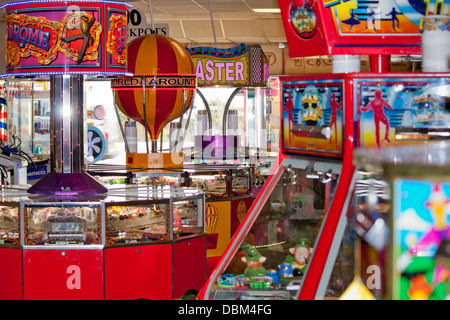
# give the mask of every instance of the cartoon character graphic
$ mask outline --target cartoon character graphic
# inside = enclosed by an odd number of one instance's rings
[[[349,31],[353,31],[353,26],[358,25],[361,23],[357,18],[355,13],[353,9],[350,9],[349,14],[350,14],[350,18],[346,19],[347,20],[342,20],[343,23],[349,25]]]
[[[292,113],[294,106],[292,99],[292,92],[290,91],[287,93],[289,94],[288,99],[283,109],[283,111],[288,113],[288,120],[289,138],[289,142],[291,141],[291,137],[293,125],[294,125],[294,121]]]
[[[309,39],[313,37],[315,33],[317,24],[317,18],[314,12],[310,6],[309,6],[304,0],[302,4],[298,3],[292,2],[290,9],[290,19],[292,26],[296,32],[301,38],[305,39]]]
[[[329,124],[330,130],[334,125],[334,138],[336,145],[337,143],[337,123],[336,125],[337,117],[337,113],[340,108],[341,108],[342,104],[342,102],[340,103],[337,102],[335,93],[333,93],[331,97],[329,105],[330,105],[331,109],[331,117],[330,126]],[[333,140],[333,134],[330,138],[329,144],[331,144]]]
[[[397,25],[397,28],[400,28],[400,25],[399,20],[397,16],[401,12],[397,12],[395,8],[396,7],[393,7],[391,12],[385,15],[387,16],[391,16],[392,24],[393,31],[396,31],[396,29],[395,25]]]
[[[433,192],[431,193],[428,201],[424,205],[429,209],[434,221],[433,225],[430,229],[410,251],[411,254],[416,254],[423,251],[429,251],[430,246],[438,247],[438,246],[442,239],[450,239],[450,226],[447,226],[446,215],[447,215],[446,208],[450,201],[447,197],[445,193],[440,189],[439,183],[435,183]]]
[[[94,39],[90,33],[91,29],[95,22],[95,18],[93,16],[83,13],[76,14],[75,11],[72,16],[68,19],[65,26],[66,30],[65,34],[61,38],[62,41],[68,43],[81,39],[82,40],[82,44],[77,57],[77,64],[79,64],[83,61],[88,45],[92,46],[94,43]],[[75,34],[74,30],[79,30],[82,32]],[[69,34],[74,34],[70,36],[66,36]]]
[[[322,100],[317,89],[314,85],[308,85],[305,89],[301,97],[301,104],[303,109],[302,112],[302,120],[304,125],[318,126],[322,118],[322,110],[321,108]]]
[[[376,15],[380,14],[378,13],[374,10],[374,8],[369,7],[367,10],[368,17],[366,21],[365,29],[368,29],[371,22],[372,26],[372,27],[375,32],[377,31],[376,28]]]
[[[427,228],[425,232],[418,240],[408,244],[408,249],[401,254],[397,260],[396,266],[402,277],[401,286],[404,290],[400,290],[400,298],[405,299],[417,300],[430,299],[446,299],[450,297],[448,286],[450,282],[450,228],[447,217],[450,201],[441,184],[439,183],[434,183],[432,190],[423,206],[428,209],[433,221]],[[406,219],[401,220],[405,225],[403,231],[413,230],[411,223],[413,216],[408,216],[409,226],[406,224]],[[407,212],[412,212],[410,207],[403,214]],[[415,224],[423,224],[424,220]],[[401,223],[398,218],[396,223]]]
[[[384,112],[384,108],[389,108],[387,109],[393,110],[393,108],[387,101],[382,98],[382,90],[379,89],[375,91],[375,97],[365,106],[361,106],[361,112],[367,112],[371,110],[373,111],[373,114],[375,126],[375,133],[376,143],[379,148],[380,146],[380,122],[384,124],[386,128],[384,140],[389,143],[391,143],[389,137],[389,132],[390,126],[389,121],[386,116]]]

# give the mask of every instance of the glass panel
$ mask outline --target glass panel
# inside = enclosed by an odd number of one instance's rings
[[[140,184],[151,185],[162,186],[181,187],[182,185],[182,179],[180,176],[181,174],[176,175],[172,176],[168,175],[147,175],[144,173],[138,173],[140,172],[136,173],[135,183]]]
[[[11,123],[8,123],[8,141],[6,142],[10,147],[20,145],[22,151],[28,154],[31,154],[32,144],[32,130],[31,126],[32,118],[32,82],[28,81],[12,81],[8,83],[8,94],[7,113]]]
[[[334,174],[306,170],[288,167],[284,169],[279,179],[237,253],[228,266],[223,276],[218,279],[214,299],[280,299],[293,298],[297,295],[308,261],[312,258],[314,244],[318,235],[320,227],[327,209],[327,205],[331,200],[338,176]]]
[[[99,207],[85,206],[61,206],[57,207],[47,206],[31,206],[25,208],[25,244],[30,245],[46,245],[101,244],[100,221],[100,211]]]
[[[199,188],[205,193],[207,198],[216,197],[227,197],[227,181],[228,173],[207,174],[209,173],[203,174],[195,174],[195,173],[190,176],[190,186],[192,187]]]
[[[177,201],[173,203],[173,216],[174,234],[174,238],[178,238],[187,235],[202,232],[203,230],[203,221],[201,213],[202,211],[202,199],[197,200]]]
[[[113,206],[107,207],[107,244],[126,243],[132,243],[149,241],[166,240],[170,239],[169,229],[167,223],[168,203],[154,203],[150,204],[137,206]]]
[[[34,154],[39,155],[45,154],[49,156],[50,152],[50,86],[48,81],[41,81],[37,82],[33,82],[33,125],[32,129],[33,133],[33,144],[32,148]]]
[[[93,81],[86,81],[84,87],[84,94],[86,130],[86,148],[85,152],[92,157],[92,162],[102,164],[112,164],[123,163],[126,161],[125,154],[125,145],[121,134],[121,130],[115,109],[113,92],[109,80],[97,80]],[[126,121],[126,116],[119,112],[119,116],[122,122]]]
[[[18,207],[10,206],[0,206],[0,244],[11,244],[18,245],[20,244],[19,217],[19,211]]]
[[[232,189],[233,195],[237,195],[248,194],[250,190],[250,174],[249,170],[236,170],[238,171],[233,171],[232,176]]]
[[[353,198],[347,216],[348,223],[325,295],[326,300],[346,296],[345,290],[351,287],[355,275],[359,277],[364,285],[375,298],[379,299],[384,296],[386,288],[385,277],[379,271],[385,269],[386,260],[385,250],[388,240],[388,225],[387,221],[390,208],[390,191],[387,183],[380,176],[373,172],[358,170],[356,174],[357,178]]]

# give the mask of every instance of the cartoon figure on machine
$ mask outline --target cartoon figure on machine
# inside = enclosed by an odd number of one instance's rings
[[[373,30],[376,32],[376,15],[378,15],[378,14],[374,9],[369,7],[367,10],[368,17],[366,21],[366,24],[365,29],[367,29],[369,28],[369,24],[372,23]]]
[[[301,99],[301,103],[303,108],[302,115],[302,120],[304,125],[318,126],[322,118],[322,109],[321,109],[323,101],[319,94],[318,89],[313,85],[308,85],[305,89],[302,95]]]
[[[94,43],[94,39],[90,33],[91,28],[95,22],[95,17],[84,14],[77,15],[75,14],[67,21],[66,26],[67,29],[65,37],[62,37],[61,40],[67,43],[77,40],[81,39],[83,40],[81,48],[78,54],[77,60],[77,64],[80,64],[82,62],[85,55],[88,44],[92,46]],[[77,29],[81,30],[81,33],[72,35],[73,36],[67,36],[67,33],[69,33],[69,30],[75,30]]]
[[[292,112],[294,108],[294,105],[292,99],[292,94],[289,90],[289,97],[284,108],[284,112],[287,112],[288,114],[288,119],[289,137],[289,142],[291,139],[291,135],[292,131],[291,130],[294,124],[294,122]]]
[[[306,266],[307,263],[310,257],[313,250],[307,243],[307,239],[303,238],[299,239],[299,244],[295,245],[295,247],[289,248],[289,252],[293,255],[294,259],[293,266],[294,271],[294,275],[296,275],[296,273],[300,273],[300,275],[304,273]]]
[[[244,275],[249,278],[259,277],[268,275],[267,274],[267,270],[261,265],[266,261],[266,257],[262,256],[261,255],[257,250],[255,247],[249,247],[244,257],[241,258],[242,260],[246,265],[247,266],[244,272]]]
[[[393,7],[391,12],[385,15],[387,16],[391,16],[392,24],[393,31],[396,31],[396,29],[395,25],[397,25],[397,28],[400,28],[400,25],[399,20],[397,16],[401,12],[397,12],[395,8],[396,7]]]
[[[341,108],[342,104],[342,101],[341,103],[337,103],[335,93],[333,93],[329,104],[331,108],[332,111],[330,125],[329,124],[330,129],[334,126],[334,136],[335,142],[337,145],[337,128],[336,124],[337,114],[338,110]],[[329,144],[331,144],[333,140],[333,134],[330,138]]]
[[[353,27],[354,25],[358,25],[361,23],[356,16],[353,9],[350,9],[349,14],[350,14],[350,18],[346,19],[347,20],[342,20],[342,22],[350,26],[348,30],[349,31],[353,31]]]
[[[399,257],[397,268],[401,273],[405,283],[409,282],[409,287],[407,293],[408,298],[412,300],[437,299],[446,299],[450,298],[449,290],[447,289],[450,282],[450,226],[448,225],[447,210],[450,200],[441,188],[440,183],[435,183],[428,200],[424,203],[424,207],[428,208],[433,219],[433,222],[428,230],[421,238]]]
[[[376,143],[379,148],[380,146],[380,121],[386,126],[385,136],[384,138],[386,142],[391,143],[389,137],[389,131],[390,125],[388,120],[384,112],[385,107],[393,111],[393,107],[389,105],[387,101],[382,98],[382,90],[375,90],[375,98],[366,106],[361,106],[361,112],[367,112],[373,110],[374,116],[373,114],[375,126],[375,133]]]
[[[450,201],[444,192],[440,188],[439,183],[435,183],[433,192],[431,193],[428,201],[423,205],[430,210],[434,222],[432,226],[425,235],[421,238],[419,242],[409,250],[410,254],[415,255],[420,254],[420,252],[430,252],[433,248],[436,249],[442,240],[450,240],[450,226],[447,225],[447,217],[446,208],[450,202]]]

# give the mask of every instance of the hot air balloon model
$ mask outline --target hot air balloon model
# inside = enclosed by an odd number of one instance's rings
[[[128,57],[128,72],[134,75],[130,77],[123,77],[112,80],[112,88],[115,93],[115,101],[118,108],[127,116],[142,124],[147,129],[146,141],[147,153],[135,153],[127,152],[127,166],[149,168],[174,167],[183,165],[183,154],[174,150],[169,153],[157,153],[156,148],[158,136],[166,124],[180,117],[180,124],[184,112],[188,110],[193,102],[197,85],[197,80],[192,59],[186,49],[172,38],[160,35],[147,35],[135,39],[127,45]],[[149,152],[148,135],[151,140],[152,152]]]
[[[216,228],[218,220],[218,210],[214,205],[208,204],[206,210],[205,214],[206,220],[205,226],[206,224],[207,240],[207,249],[216,249],[217,247],[217,243],[219,234],[217,233],[216,232]]]

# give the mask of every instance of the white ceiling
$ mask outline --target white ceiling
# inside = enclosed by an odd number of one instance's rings
[[[169,24],[169,36],[184,44],[227,44],[244,42],[249,44],[254,43],[273,43],[286,42],[280,14],[276,13],[255,13],[252,8],[278,8],[278,0],[131,0],[127,2],[146,14],[147,21],[150,25],[153,19],[153,24],[165,23]],[[5,21],[5,8],[0,14],[0,21]],[[0,0],[1,6],[13,0]],[[211,21],[210,6],[214,25],[214,30]]]

